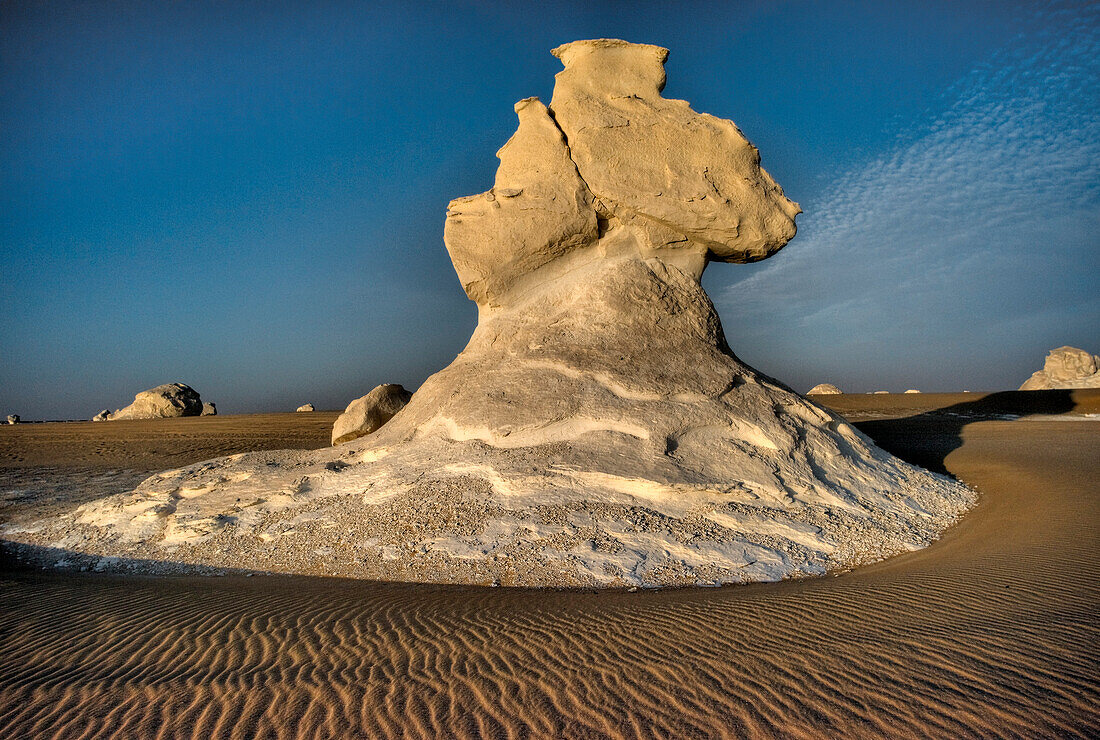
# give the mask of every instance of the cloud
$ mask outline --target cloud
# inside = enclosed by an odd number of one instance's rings
[[[865,167],[841,175],[829,193],[804,207],[799,236],[784,250],[737,283],[718,291],[717,302],[735,347],[751,361],[801,384],[822,372],[845,373],[856,382],[939,385],[975,377],[989,385],[1006,385],[1039,348],[1056,346],[1072,338],[1100,340],[1095,329],[1100,313],[1097,297],[1100,238],[1100,10],[1052,6],[1036,14],[1032,31],[945,90],[940,108],[924,124],[899,136],[891,148]]]

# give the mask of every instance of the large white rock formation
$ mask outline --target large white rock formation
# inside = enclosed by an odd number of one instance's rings
[[[140,392],[135,397],[134,402],[108,416],[107,420],[122,420],[168,418],[187,416],[197,416],[202,413],[203,405],[200,395],[193,388],[181,383],[170,383]]]
[[[841,394],[844,392],[833,384],[825,383],[821,383],[808,390],[806,395],[834,395]]]
[[[461,283],[479,308],[479,323],[465,350],[447,367],[427,380],[402,411],[371,435],[324,451],[251,452],[155,475],[133,492],[98,501],[16,537],[86,552],[218,565],[387,579],[553,586],[711,584],[777,579],[825,572],[925,546],[974,502],[966,488],[892,457],[839,417],[742,363],[728,348],[718,316],[698,280],[708,262],[751,262],[772,255],[794,235],[798,208],[760,166],[759,154],[733,123],[692,111],[686,102],[662,99],[664,48],[608,40],[569,43],[553,52],[563,61],[549,109],[534,98],[517,103],[518,131],[499,152],[500,166],[492,190],[451,202],[444,238]]]
[[[1032,374],[1030,378],[1022,384],[1019,390],[1038,390],[1084,388],[1100,388],[1100,357],[1081,349],[1068,346],[1063,346],[1049,351],[1045,360],[1043,369]]]

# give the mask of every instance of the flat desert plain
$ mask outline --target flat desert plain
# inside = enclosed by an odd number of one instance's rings
[[[813,399],[841,412],[886,448],[910,461],[958,477],[981,493],[980,504],[931,547],[866,567],[816,579],[720,588],[636,592],[577,592],[406,585],[288,576],[158,577],[43,571],[26,564],[7,546],[0,564],[0,737],[774,737],[1084,737],[1100,735],[1100,390],[979,394],[840,395]],[[34,520],[132,485],[149,473],[221,455],[258,449],[325,447],[335,413],[211,417],[140,422],[34,424],[0,428],[0,520]]]

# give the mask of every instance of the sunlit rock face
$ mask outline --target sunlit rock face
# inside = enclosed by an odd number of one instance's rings
[[[1018,390],[1038,390],[1084,388],[1100,388],[1100,357],[1081,349],[1068,346],[1063,346],[1050,351],[1045,360],[1043,369],[1035,372]]]
[[[137,393],[133,403],[107,416],[106,420],[124,420],[165,418],[202,415],[203,403],[199,394],[193,388],[181,383],[169,383]]]
[[[926,545],[974,502],[966,488],[893,458],[840,418],[742,363],[728,348],[717,313],[698,281],[708,261],[749,262],[767,257],[792,239],[797,208],[760,166],[759,154],[734,125],[663,97],[665,49],[611,40],[568,43],[554,52],[564,63],[549,108],[533,98],[517,103],[518,131],[499,153],[500,167],[491,191],[451,202],[444,237],[459,279],[479,308],[479,323],[466,348],[448,367],[429,378],[406,405],[374,433],[327,451],[243,454],[153,476],[134,492],[83,507],[48,536],[72,546],[197,563],[387,579],[542,586],[647,586],[738,583],[824,573]]]

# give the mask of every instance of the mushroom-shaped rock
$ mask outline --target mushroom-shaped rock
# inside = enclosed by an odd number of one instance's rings
[[[367,394],[351,402],[334,423],[331,440],[334,446],[375,432],[406,406],[412,397],[411,393],[398,384],[384,384],[376,387]]]
[[[95,415],[91,420],[94,422],[99,422],[106,421],[110,420],[111,413],[108,409],[104,409]]]
[[[1063,346],[1049,351],[1045,360],[1043,369],[1034,373],[1029,379],[1022,384],[1019,390],[1036,390],[1086,388],[1100,388],[1100,356],[1094,355],[1082,349],[1068,346]]]
[[[326,450],[253,453],[214,460],[151,478],[132,493],[88,503],[54,530],[45,525],[33,535],[50,544],[72,531],[75,545],[99,542],[113,554],[164,551],[171,559],[263,570],[307,570],[323,550],[325,573],[377,579],[549,586],[648,586],[745,582],[817,574],[925,546],[974,502],[973,494],[959,484],[910,465],[880,449],[843,419],[742,363],[727,346],[718,315],[699,282],[708,261],[746,262],[766,258],[792,238],[797,207],[760,167],[759,154],[734,125],[662,97],[664,48],[607,40],[571,43],[554,51],[563,62],[549,109],[532,99],[518,103],[519,129],[499,153],[500,169],[490,192],[451,202],[444,237],[459,279],[479,308],[478,325],[463,352],[448,366],[426,380],[404,408],[373,433]],[[84,538],[80,526],[105,530],[108,535]],[[242,538],[241,546],[226,547],[226,538]]]
[[[307,403],[296,408],[296,412],[311,412],[315,411],[315,406],[311,403]]]
[[[202,416],[210,416],[217,415],[217,411],[216,404],[212,402],[204,402],[201,413]]]
[[[14,425],[20,423],[21,419],[19,415],[15,414],[7,415],[7,423],[10,425]]]
[[[183,383],[169,383],[137,393],[132,404],[109,415],[108,420],[126,420],[168,418],[200,415],[202,411],[202,402],[198,392]]]
[[[806,395],[830,395],[841,394],[844,392],[833,384],[826,383],[822,383],[815,386],[808,391]]]

